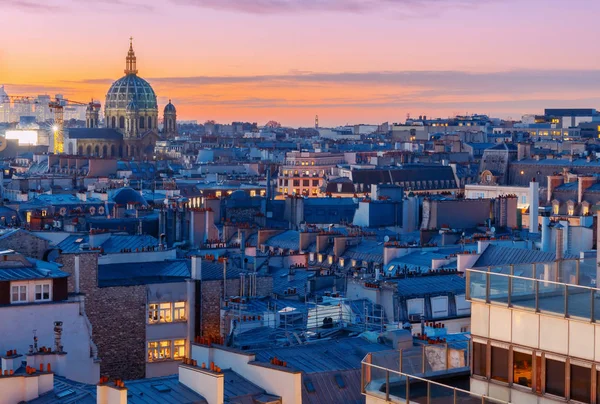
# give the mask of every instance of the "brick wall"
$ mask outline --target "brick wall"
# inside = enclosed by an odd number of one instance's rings
[[[14,233],[0,241],[0,249],[10,249],[23,254],[26,256],[39,259],[43,259],[45,253],[48,249],[49,242],[30,233],[21,230]]]
[[[209,337],[217,337],[221,336],[220,319],[220,306],[223,295],[223,283],[221,279],[217,281],[203,281],[201,285],[201,313],[196,313],[197,321],[201,321],[201,326],[200,328],[202,336]],[[271,277],[257,277],[257,296],[266,296],[271,294],[273,289],[273,281]],[[239,295],[240,289],[240,278],[227,280],[226,287],[228,296],[235,296]]]
[[[97,288],[98,255],[94,253],[79,254],[80,260],[80,292],[85,294],[85,311],[92,325],[93,339],[98,346],[101,374],[126,380],[144,378],[145,374],[146,346],[146,286]],[[75,254],[63,254],[56,261],[63,264],[63,270],[72,274],[68,282],[68,287],[70,292],[74,291]]]

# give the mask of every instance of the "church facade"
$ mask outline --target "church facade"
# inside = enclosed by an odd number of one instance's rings
[[[126,61],[125,75],[113,83],[107,94],[104,108],[105,122],[104,127],[99,126],[100,105],[91,103],[88,107],[86,113],[86,128],[77,128],[67,129],[64,136],[65,145],[64,149],[66,153],[99,157],[110,157],[141,160],[153,158],[155,143],[159,138],[159,112],[156,94],[150,84],[137,74],[136,58],[131,41]],[[164,109],[165,135],[170,138],[176,134],[176,114],[174,105],[170,102]]]

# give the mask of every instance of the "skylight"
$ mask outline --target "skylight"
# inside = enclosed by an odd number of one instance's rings
[[[151,386],[152,388],[161,393],[166,393],[171,391],[171,388],[162,383],[160,384],[155,384]]]

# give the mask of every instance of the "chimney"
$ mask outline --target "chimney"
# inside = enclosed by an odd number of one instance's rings
[[[339,257],[343,254],[346,249],[346,245],[347,241],[350,238],[346,237],[335,237],[334,240],[333,254],[335,257]]]
[[[128,401],[127,396],[127,388],[125,388],[121,381],[116,381],[114,382],[109,382],[101,383],[97,385],[97,404],[127,404]],[[115,385],[119,383],[119,386]]]
[[[529,143],[518,143],[517,147],[518,149],[517,155],[519,161],[529,158],[531,154],[531,144]]]
[[[542,218],[542,225],[541,246],[541,250],[544,252],[550,252],[550,218],[546,216],[545,216],[543,217]]]
[[[555,227],[556,231],[556,260],[559,261],[563,259],[564,239],[563,230],[564,232],[564,227],[562,224],[558,223]]]
[[[547,199],[547,203],[551,202],[553,198],[553,193],[555,188],[563,184],[565,178],[561,175],[553,175],[547,177],[548,181]]]
[[[588,176],[583,176],[585,177],[578,177],[578,204],[581,204],[583,201],[583,196],[584,192],[596,182],[596,178]]]
[[[200,257],[196,256],[192,256],[191,259],[191,278],[195,280],[202,280],[202,263],[201,265],[202,260]]]
[[[62,338],[62,330],[63,322],[61,321],[55,321],[54,324],[54,352],[58,353],[62,353],[63,351]]]
[[[533,234],[537,234],[539,232],[538,225],[539,198],[539,184],[534,179],[530,182],[529,191],[529,203],[530,201],[529,210],[529,232]]]

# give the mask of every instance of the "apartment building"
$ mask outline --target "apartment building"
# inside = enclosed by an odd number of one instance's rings
[[[321,152],[307,152],[293,151],[287,153],[284,164],[280,169],[277,181],[277,189],[280,194],[285,195],[302,195],[313,197],[318,195],[321,187],[325,184],[326,176],[333,174],[334,167],[345,162],[344,154]]]

